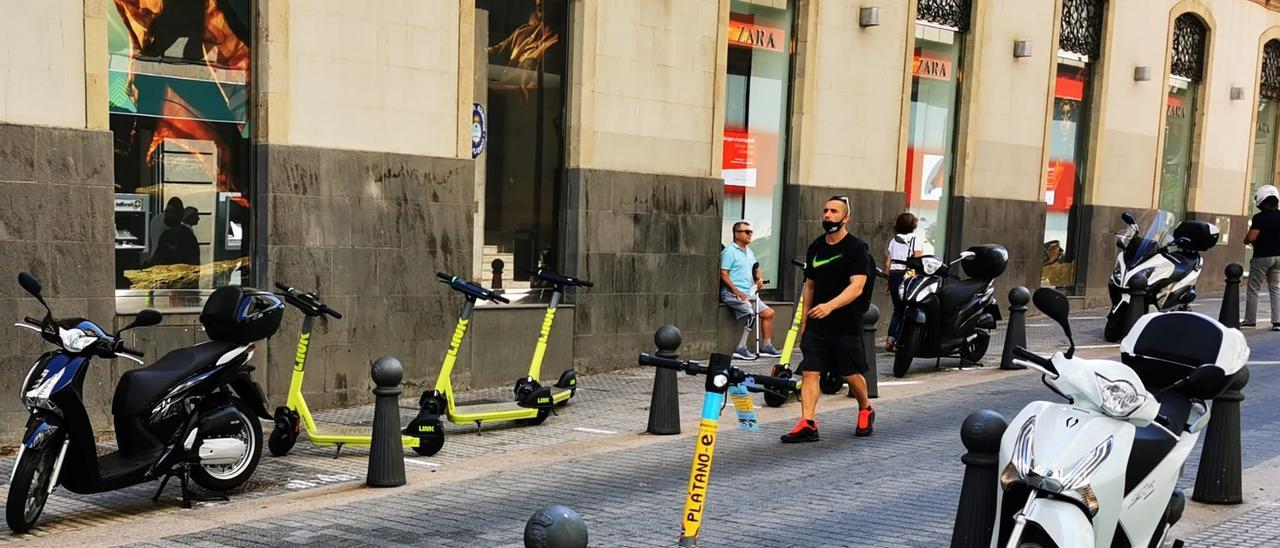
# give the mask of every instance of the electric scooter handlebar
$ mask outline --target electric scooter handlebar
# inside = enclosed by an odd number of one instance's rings
[[[784,394],[796,390],[796,380],[762,375],[752,374],[732,366],[726,370],[731,384],[741,384],[750,379],[755,385],[776,390]],[[683,361],[655,356],[645,353],[641,353],[637,362],[641,365],[646,365],[686,372],[691,375],[707,374],[711,371],[709,367],[692,360]]]
[[[791,259],[791,263],[795,266],[803,270],[806,266],[805,262],[804,262],[795,258]]]
[[[287,301],[307,313],[314,315],[326,314],[336,319],[342,319],[342,314],[319,301],[319,297],[313,293],[304,293],[283,283],[276,282],[274,286],[283,291]]]
[[[497,302],[506,303],[510,302],[508,299],[494,292],[475,283],[456,276],[451,276],[441,272],[437,272],[437,277],[440,282],[448,284],[452,288],[475,298]]]
[[[544,269],[537,270],[525,270],[526,273],[548,282],[559,285],[564,286],[593,287],[593,283],[589,280],[566,276]]]

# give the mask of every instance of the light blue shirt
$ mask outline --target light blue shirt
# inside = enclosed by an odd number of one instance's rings
[[[752,294],[755,285],[752,268],[756,261],[755,255],[749,248],[744,250],[735,243],[729,243],[721,253],[720,270],[728,270],[732,284],[743,293]]]

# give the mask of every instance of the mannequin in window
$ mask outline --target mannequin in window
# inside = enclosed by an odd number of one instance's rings
[[[156,250],[152,257],[150,265],[186,264],[199,265],[199,244],[191,227],[182,222],[187,216],[187,210],[194,211],[198,220],[198,212],[193,208],[184,208],[180,199],[174,198],[169,201],[164,212],[164,223],[166,228],[159,238]]]

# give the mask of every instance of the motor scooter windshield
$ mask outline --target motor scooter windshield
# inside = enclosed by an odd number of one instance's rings
[[[1127,270],[1131,270],[1155,254],[1161,248],[1169,244],[1171,240],[1170,235],[1175,223],[1174,214],[1163,210],[1156,210],[1145,215],[1136,225],[1143,231],[1139,238],[1132,226],[1127,231],[1127,243],[1124,249],[1124,259]]]

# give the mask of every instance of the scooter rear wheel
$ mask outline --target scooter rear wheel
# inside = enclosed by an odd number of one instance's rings
[[[820,389],[823,394],[830,395],[838,393],[844,385],[844,379],[837,375],[831,373],[823,372],[821,376],[819,385]]]
[[[413,447],[414,452],[421,456],[432,456],[440,451],[444,444],[444,433],[440,432],[438,435],[434,436],[419,438],[419,444]]]
[[[905,321],[901,328],[897,342],[897,347],[894,359],[894,366],[893,373],[895,377],[900,378],[905,377],[914,359],[919,347],[919,340],[918,328],[914,325]]]
[[[540,408],[535,418],[517,419],[513,422],[517,424],[527,426],[534,426],[542,424],[550,416],[550,410],[546,408]]]
[[[204,464],[192,466],[190,470],[191,479],[200,486],[213,491],[229,491],[244,484],[255,470],[261,458],[263,437],[261,423],[252,409],[245,403],[237,398],[231,398],[230,404],[240,416],[241,426],[240,430],[234,437],[246,445],[246,453],[239,462],[227,465],[212,465]]]
[[[46,504],[54,465],[62,446],[61,434],[56,434],[54,439],[50,439],[42,449],[25,451],[15,471],[9,490],[5,507],[7,523],[13,532],[19,534],[27,532],[34,527]]]
[[[960,354],[961,358],[974,364],[979,364],[980,360],[984,357],[989,347],[990,336],[985,333],[978,333],[976,338],[970,342],[964,344],[960,349]]]
[[[764,392],[763,399],[767,406],[772,407],[779,407],[787,402],[790,394],[784,394],[778,395],[771,392]],[[771,369],[770,376],[780,377],[789,379],[792,375],[789,370],[785,370],[781,364],[777,364]]]

